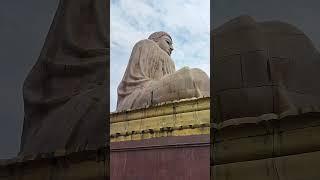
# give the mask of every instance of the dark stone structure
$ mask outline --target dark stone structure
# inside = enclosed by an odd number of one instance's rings
[[[106,70],[109,56],[108,22],[109,2],[102,0],[61,0],[43,48],[39,58],[26,79],[23,88],[25,114],[21,147],[20,156],[31,155],[35,156],[40,153],[52,153],[56,151],[74,152],[89,149],[95,149],[105,146],[107,141],[108,123],[106,118],[107,114],[107,100],[106,85],[108,74]]]
[[[230,21],[215,29],[212,33],[213,49],[212,49],[214,73],[213,85],[214,101],[215,106],[214,113],[216,122],[224,122],[229,120],[249,117],[253,120],[258,120],[260,116],[272,118],[283,117],[289,115],[297,115],[303,112],[319,112],[320,108],[320,86],[318,78],[320,75],[320,55],[313,45],[310,39],[301,31],[295,27],[289,24],[277,21],[257,22],[252,18],[247,16],[241,16]]]
[[[213,31],[211,37],[214,45],[212,49],[214,73],[213,82],[214,91],[213,102],[213,113],[211,137],[212,141],[211,154],[211,178],[215,180],[238,180],[242,179],[251,180],[259,179],[264,180],[281,179],[279,180],[319,179],[320,174],[317,169],[320,157],[319,129],[320,125],[320,84],[318,83],[320,75],[320,54],[314,47],[310,39],[301,31],[289,24],[277,21],[263,22],[256,22],[253,18],[246,16],[241,16],[230,21]]]

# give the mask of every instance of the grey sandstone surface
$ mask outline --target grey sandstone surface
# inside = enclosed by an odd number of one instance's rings
[[[220,122],[233,119],[248,118],[255,119],[276,118],[310,112],[319,112],[320,108],[320,86],[319,82],[320,72],[320,55],[310,39],[301,31],[292,25],[278,21],[273,21],[257,22],[252,18],[248,16],[240,16],[222,25],[213,31],[211,37],[214,45],[211,51],[214,56],[213,67],[214,74],[213,83],[214,116],[216,122]]]

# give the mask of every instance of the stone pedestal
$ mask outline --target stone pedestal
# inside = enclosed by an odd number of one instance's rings
[[[111,114],[111,131],[110,178],[114,180],[137,179],[141,180],[158,179],[192,180],[197,179],[205,180],[210,178],[210,139],[209,135],[210,129],[210,98],[182,100],[149,108],[144,108],[132,111]]]
[[[215,124],[214,142],[212,150],[212,179],[217,180],[254,180],[258,179],[265,180],[272,180],[276,179],[283,180],[319,179],[320,175],[318,168],[320,164],[320,113],[307,113],[279,118],[275,118],[276,116],[269,115],[264,117],[275,117],[269,119],[261,116],[259,121],[253,121],[241,119],[235,120],[231,123],[226,121],[222,124]]]

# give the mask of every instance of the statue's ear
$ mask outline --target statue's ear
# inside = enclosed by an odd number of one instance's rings
[[[159,41],[154,41],[156,45],[160,48]]]

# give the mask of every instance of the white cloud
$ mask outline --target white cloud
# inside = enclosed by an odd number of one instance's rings
[[[209,24],[210,21],[209,0],[158,0],[113,0],[111,3],[111,17],[110,21],[111,27],[111,48],[110,77],[110,111],[114,111],[116,107],[117,97],[117,87],[121,80],[127,65],[132,48],[137,41],[145,39],[153,32],[158,31],[166,31],[173,37],[175,51],[173,51],[172,58],[175,61],[177,70],[184,66],[195,67],[203,69],[209,76],[210,72],[210,54],[209,49],[210,45]]]

